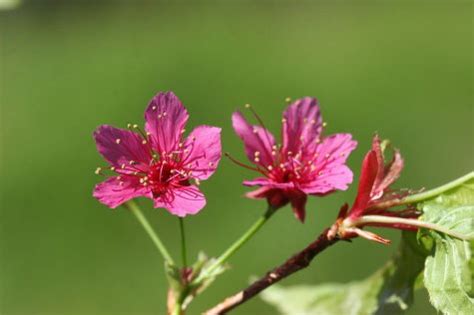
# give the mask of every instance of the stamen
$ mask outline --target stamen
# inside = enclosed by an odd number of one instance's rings
[[[238,165],[247,169],[259,172],[266,176],[266,174],[259,169],[251,166],[249,166],[239,161],[234,158],[228,153],[227,152],[223,154],[233,162]]]
[[[322,127],[327,127],[327,122],[323,122]]]
[[[115,140],[116,144],[120,144],[121,140],[121,139],[118,138]]]
[[[290,97],[286,97],[285,100],[286,103],[290,103],[291,102],[291,98]]]
[[[94,173],[97,175],[101,174],[102,170],[102,168],[101,167],[97,167]]]

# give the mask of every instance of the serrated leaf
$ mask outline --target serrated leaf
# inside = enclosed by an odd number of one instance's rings
[[[424,275],[424,284],[428,291],[430,300],[434,307],[445,314],[474,314],[473,281],[473,271],[472,242],[463,241],[434,231],[428,232],[434,240],[433,254],[426,259]],[[469,181],[422,204],[423,215],[421,220],[436,224],[470,237],[474,237],[474,180]]]
[[[345,284],[302,285],[286,287],[275,285],[262,292],[261,296],[263,300],[277,308],[281,314],[308,315],[328,315],[349,314],[358,315],[381,314],[398,314],[407,309],[413,300],[413,287],[417,276],[421,273],[426,255],[421,246],[417,245],[414,233],[404,232],[398,253],[387,265],[366,279]]]

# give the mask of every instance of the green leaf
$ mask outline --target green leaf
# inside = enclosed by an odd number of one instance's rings
[[[345,284],[302,285],[287,287],[275,285],[262,292],[261,296],[263,300],[277,308],[281,314],[318,315],[351,314],[356,315],[381,314],[399,314],[408,308],[413,300],[414,282],[423,269],[424,261],[427,253],[416,242],[416,237],[414,233],[404,232],[398,252],[394,258],[382,268],[366,279]]]
[[[472,254],[473,243],[453,238],[435,231],[424,232],[431,236],[434,241],[433,253],[426,260],[424,275],[424,284],[428,291],[430,300],[434,307],[445,314],[474,314],[473,281],[473,269],[474,264]],[[423,212],[421,220],[436,224],[470,237],[474,237],[474,179],[469,181],[420,205]]]

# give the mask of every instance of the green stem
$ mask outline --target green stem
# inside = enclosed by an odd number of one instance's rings
[[[172,314],[173,315],[182,315],[182,307],[181,303],[177,301],[175,304]]]
[[[204,279],[210,275],[219,267],[223,264],[237,251],[248,241],[252,238],[255,234],[268,220],[275,212],[277,210],[270,205],[264,215],[259,218],[246,232],[237,240],[222,254],[221,254],[211,266],[203,271],[195,281],[193,281],[193,284],[198,284]]]
[[[140,209],[137,203],[132,200],[125,203],[125,205],[135,216],[141,224],[155,245],[158,250],[166,261],[171,265],[174,265],[174,262],[172,258],[164,245],[158,236],[155,232],[146,218]]]
[[[187,259],[186,252],[187,254],[186,246],[186,242],[184,224],[184,219],[181,217],[179,217],[179,222],[181,238],[181,248],[182,260],[183,268],[187,267]]]
[[[416,219],[403,218],[383,216],[379,215],[367,215],[359,218],[351,222],[351,225],[355,226],[373,223],[392,224],[402,224],[410,226],[429,229],[437,231],[454,237],[463,240],[473,240],[468,236],[457,232],[436,224]]]
[[[474,178],[474,172],[471,172],[457,179],[439,187],[417,194],[409,196],[403,198],[399,204],[410,204],[417,203],[421,201],[429,199],[434,197],[460,185]]]

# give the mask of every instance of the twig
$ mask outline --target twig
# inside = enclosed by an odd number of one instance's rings
[[[315,257],[317,255],[325,249],[339,240],[331,234],[329,227],[322,232],[318,238],[303,250],[289,258],[286,262],[270,271],[264,276],[245,289],[232,296],[229,297],[214,307],[203,313],[206,315],[215,315],[224,314],[241,304],[247,301],[268,287],[296,272],[307,267]]]

